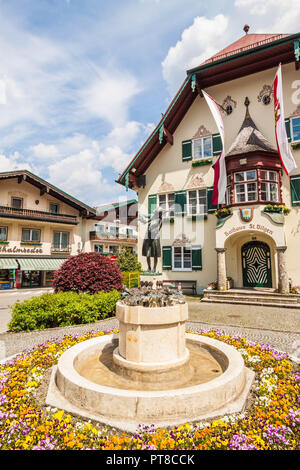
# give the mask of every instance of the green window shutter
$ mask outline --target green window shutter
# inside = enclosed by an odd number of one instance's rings
[[[151,215],[153,213],[157,206],[157,196],[155,195],[149,195],[148,198],[148,215]]]
[[[179,192],[175,192],[174,197],[175,211],[175,215],[182,215],[182,216],[186,214],[186,206],[187,200],[186,191],[177,191]]]
[[[171,270],[172,268],[172,247],[170,246],[163,246],[162,249],[162,269],[165,270]]]
[[[199,246],[192,246],[192,269],[195,270],[202,270],[202,248]]]
[[[291,193],[291,197],[292,205],[295,206],[300,205],[300,175],[290,176]]]
[[[290,118],[286,118],[285,121],[286,130],[288,141],[289,142],[291,142],[291,123]]]
[[[213,205],[212,202],[213,191],[213,187],[208,187],[207,190],[207,210],[208,214],[213,213],[214,213],[217,208],[217,205]]]
[[[192,142],[191,140],[187,140],[182,142],[182,161],[187,161],[192,159]]]
[[[213,152],[213,156],[219,156],[222,150],[222,142],[221,137],[219,133],[215,134],[213,134],[212,137]]]

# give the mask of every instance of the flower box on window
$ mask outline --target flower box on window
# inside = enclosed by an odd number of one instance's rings
[[[213,159],[211,158],[207,158],[209,159],[204,159],[193,161],[192,164],[193,167],[197,167],[199,166],[211,164],[213,163]]]
[[[225,208],[221,208],[223,209],[216,210],[215,213],[216,217],[220,219],[230,216],[232,213],[231,209]]]
[[[292,149],[296,149],[300,148],[300,142],[295,142],[291,144]]]
[[[285,215],[289,214],[290,210],[283,204],[279,205],[275,205],[269,204],[264,208],[264,212],[271,213],[282,213]]]

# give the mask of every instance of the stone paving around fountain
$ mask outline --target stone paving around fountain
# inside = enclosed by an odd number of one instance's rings
[[[229,334],[237,334],[242,336],[249,340],[258,342],[261,344],[269,344],[281,351],[286,352],[300,359],[300,313],[296,318],[287,311],[276,312],[272,315],[269,307],[261,308],[255,311],[248,306],[248,310],[242,309],[240,305],[219,306],[215,305],[204,305],[199,302],[199,298],[192,298],[188,297],[189,309],[189,319],[186,324],[187,330],[196,331],[200,329],[208,329],[215,328],[223,330]],[[92,324],[81,325],[64,328],[57,328],[41,331],[14,333],[0,333],[0,360],[36,346],[37,345],[53,338],[63,337],[67,334],[84,334],[90,331],[103,331],[113,329],[118,329],[119,326],[117,318],[112,318]],[[281,322],[278,321],[280,312],[281,318]]]

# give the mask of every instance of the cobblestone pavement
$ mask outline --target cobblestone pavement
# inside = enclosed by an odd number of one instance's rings
[[[90,331],[104,331],[118,329],[118,321],[115,317],[105,320],[92,324],[75,326],[64,328],[57,328],[40,331],[13,333],[4,333],[0,334],[0,360],[36,346],[49,340],[62,337],[66,335],[84,334]],[[294,359],[300,359],[300,333],[279,332],[273,330],[250,328],[238,326],[232,326],[199,322],[186,322],[186,331],[208,330],[213,328],[224,331],[226,334],[235,335],[239,335],[251,341],[270,345],[281,351],[286,352],[291,355]]]

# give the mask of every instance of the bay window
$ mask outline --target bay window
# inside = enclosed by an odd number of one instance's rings
[[[230,172],[227,176],[227,181],[225,197],[225,204],[228,206],[234,204],[254,202],[261,203],[281,203],[280,188],[280,178],[279,171],[258,169],[259,170],[253,169],[254,170],[249,170],[234,172]]]
[[[279,198],[278,189],[278,183],[277,179],[278,177],[277,173],[278,172],[261,170],[261,197],[262,201],[278,202]]]
[[[256,170],[249,170],[251,171],[237,172],[234,175],[234,184],[235,202],[244,202],[255,201],[258,199],[257,188],[257,174]]]

